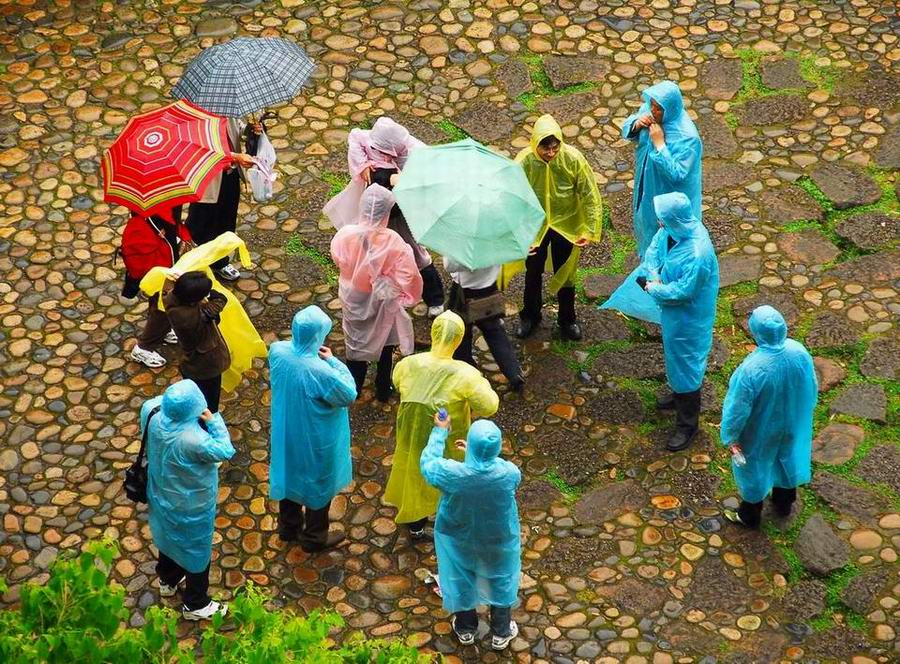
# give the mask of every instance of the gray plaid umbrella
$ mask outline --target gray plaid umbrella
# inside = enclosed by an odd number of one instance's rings
[[[302,48],[293,42],[278,38],[239,38],[207,49],[192,61],[171,93],[173,97],[187,100],[212,113],[234,118],[261,111],[265,107],[292,99],[314,71],[315,65]]]

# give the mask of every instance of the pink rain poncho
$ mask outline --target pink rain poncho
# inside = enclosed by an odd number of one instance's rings
[[[414,336],[412,322],[404,308],[414,305],[421,299],[423,283],[410,247],[393,231],[386,227],[395,199],[391,192],[376,183],[364,190],[360,202],[357,223],[343,226],[331,241],[331,255],[340,272],[339,293],[343,314],[342,325],[344,330],[347,359],[372,362],[378,359],[383,348],[388,345],[399,345],[402,354],[407,355],[414,350]]]
[[[323,213],[329,218],[336,229],[356,222],[360,201],[367,184],[361,175],[366,168],[377,169],[381,168],[402,171],[411,150],[426,145],[411,135],[407,129],[388,117],[377,118],[371,130],[353,129],[348,138],[348,168],[351,179],[350,184],[324,206]],[[408,238],[404,238],[412,247],[419,269],[426,267],[432,263],[428,250],[415,243],[410,233]]]

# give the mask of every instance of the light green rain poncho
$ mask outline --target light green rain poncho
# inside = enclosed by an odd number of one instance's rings
[[[583,238],[595,243],[600,240],[602,229],[602,203],[600,193],[591,167],[582,153],[576,148],[564,142],[561,127],[551,115],[545,114],[537,120],[532,131],[530,146],[522,150],[515,159],[522,167],[546,215],[545,221],[531,246],[540,246],[548,229],[552,229],[573,243]],[[581,249],[575,246],[568,260],[555,273],[549,284],[550,293],[556,293],[561,287],[574,285]],[[537,148],[540,142],[551,135],[562,143],[558,154],[548,163],[538,155]],[[524,269],[524,260],[504,265],[497,283],[504,289],[513,276]],[[552,258],[548,255],[547,269],[553,271]]]

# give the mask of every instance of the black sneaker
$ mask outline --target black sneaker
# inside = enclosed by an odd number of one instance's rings
[[[690,431],[679,428],[678,427],[669,439],[666,446],[667,450],[671,452],[676,452],[681,451],[689,447],[697,433],[697,429]]]
[[[582,332],[580,326],[576,323],[569,324],[560,326],[560,335],[563,340],[572,341],[580,341],[582,338]]]
[[[461,645],[467,646],[475,643],[475,632],[463,632],[457,631],[456,624],[456,616],[451,617],[451,625],[453,630]]]
[[[540,320],[533,320],[522,318],[520,318],[518,329],[515,335],[520,339],[525,339],[531,336],[538,328]]]

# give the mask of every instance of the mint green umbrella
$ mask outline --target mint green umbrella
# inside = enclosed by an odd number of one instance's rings
[[[541,227],[545,214],[520,165],[509,159],[495,153],[471,138],[449,144],[413,149],[410,154],[394,192],[398,203],[416,240],[421,244],[471,269],[478,269],[523,259]]]

